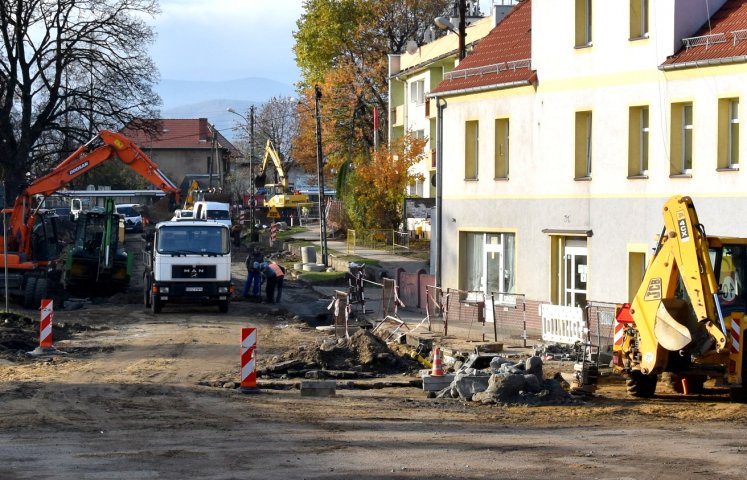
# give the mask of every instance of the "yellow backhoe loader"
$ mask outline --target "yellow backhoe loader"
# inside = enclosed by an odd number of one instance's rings
[[[707,378],[716,378],[716,386],[729,386],[732,400],[743,401],[747,397],[743,384],[745,364],[741,331],[747,306],[747,296],[744,291],[747,268],[747,239],[707,236],[704,228],[699,222],[692,200],[685,196],[673,196],[663,206],[664,227],[639,289],[632,302],[619,308],[616,317],[619,327],[613,351],[613,368],[628,376],[627,385],[629,394],[638,397],[654,396],[659,374],[667,372],[673,388],[680,393],[700,393]]]

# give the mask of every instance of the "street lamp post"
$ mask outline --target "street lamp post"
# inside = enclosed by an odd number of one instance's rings
[[[250,242],[255,242],[259,239],[256,233],[255,208],[255,189],[253,171],[254,145],[254,112],[255,108],[253,104],[250,108],[250,119],[239,113],[232,108],[228,108],[227,111],[240,117],[244,120],[247,127],[247,132],[249,135],[250,147],[249,162],[250,194],[249,210],[250,230]]]
[[[458,28],[451,23],[447,17],[437,17],[433,22],[441,29],[449,30],[458,35],[459,44],[458,45],[458,57],[460,61],[464,59],[466,54],[466,22],[465,18],[466,14],[466,0],[456,0],[457,6],[457,10],[459,17],[459,21]]]

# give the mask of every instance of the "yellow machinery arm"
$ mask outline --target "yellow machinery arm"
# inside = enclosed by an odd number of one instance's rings
[[[287,192],[288,182],[282,163],[282,159],[277,151],[274,147],[270,139],[268,139],[265,147],[265,151],[262,163],[261,162],[258,178],[261,179],[262,186],[275,186],[275,193],[282,194]],[[266,175],[266,170],[271,160],[277,173],[277,179],[276,183],[270,184],[264,184],[264,179]]]
[[[692,350],[701,355],[714,351],[721,352],[726,346],[726,329],[716,298],[718,286],[708,252],[708,241],[701,225],[690,197],[674,196],[667,201],[663,208],[664,228],[654,255],[647,269],[641,286],[632,302],[630,312],[639,333],[640,369],[643,374],[658,373],[666,364],[668,355],[665,351],[679,351],[694,342],[697,348]],[[691,317],[687,302],[674,298],[680,277],[696,318]]]

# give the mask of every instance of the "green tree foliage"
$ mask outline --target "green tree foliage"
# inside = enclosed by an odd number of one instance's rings
[[[374,229],[379,228],[396,229],[402,221],[406,186],[421,177],[410,173],[411,168],[423,159],[425,155],[424,149],[427,139],[419,139],[409,133],[394,142],[389,148],[381,148],[374,152],[371,159],[359,156],[354,158],[352,171],[348,174],[349,186],[342,195],[351,224],[355,229]]]
[[[305,100],[299,137],[295,142],[295,154],[299,162],[309,166],[315,165],[316,154],[314,138],[313,86],[317,84],[322,87],[323,95],[322,117],[325,152],[329,167],[339,170],[343,163],[352,161],[353,157],[369,158],[374,144],[373,110],[378,108],[379,116],[378,140],[380,144],[386,144],[387,116],[388,54],[401,53],[409,39],[422,45],[424,33],[431,27],[434,18],[448,11],[451,0],[305,0],[305,12],[297,23],[295,52],[302,75],[301,90]]]
[[[0,165],[6,184],[6,198],[11,203],[19,192],[27,171],[32,173],[32,178],[44,173],[103,128],[117,129],[136,118],[157,118],[156,106],[161,102],[152,89],[158,78],[157,69],[146,53],[154,38],[153,29],[142,20],[159,12],[157,0],[8,0],[0,2],[0,102]]]

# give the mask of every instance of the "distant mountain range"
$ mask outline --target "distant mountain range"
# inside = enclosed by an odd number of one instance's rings
[[[275,96],[294,96],[294,86],[258,76],[229,81],[190,81],[163,79],[155,89],[163,101],[161,113],[162,118],[206,118],[231,141],[236,135],[232,127],[241,119],[226,110],[232,108],[244,116],[251,105],[258,106]]]

